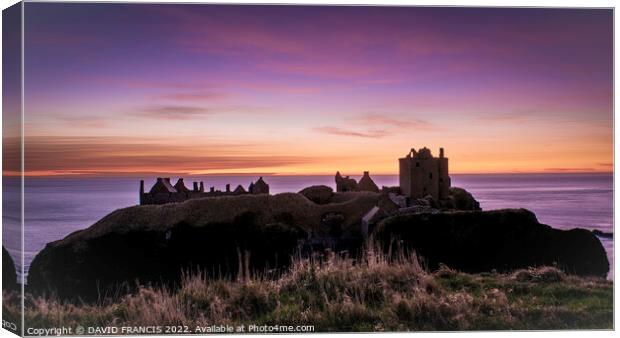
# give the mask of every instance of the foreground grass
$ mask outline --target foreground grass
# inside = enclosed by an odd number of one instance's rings
[[[124,296],[110,303],[92,304],[63,303],[51,298],[26,297],[26,327],[183,325],[194,327],[198,325],[248,324],[269,325],[314,325],[316,331],[473,330],[500,329],[613,329],[613,283],[602,279],[570,277],[552,267],[516,271],[511,274],[465,274],[444,267],[432,273],[423,270],[415,257],[403,257],[390,261],[369,251],[364,259],[354,260],[333,255],[321,261],[308,259],[297,260],[289,271],[276,280],[257,278],[246,280],[212,280],[198,274],[185,276],[181,289],[174,291],[143,287],[136,294]],[[3,310],[6,316],[17,317],[19,313],[15,295],[4,294]]]

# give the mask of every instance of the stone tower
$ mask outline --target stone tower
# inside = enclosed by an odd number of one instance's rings
[[[444,157],[444,151],[441,147],[438,158],[433,157],[430,150],[425,147],[417,151],[412,148],[410,152],[403,158],[399,158],[399,178],[401,193],[412,198],[422,198],[429,195],[437,200],[445,198],[449,195],[449,189],[451,184],[448,169],[448,158]]]

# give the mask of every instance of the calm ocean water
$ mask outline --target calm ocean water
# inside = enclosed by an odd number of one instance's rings
[[[504,208],[526,208],[534,211],[541,222],[563,230],[579,227],[613,233],[613,176],[609,174],[504,174],[500,175],[452,175],[452,185],[464,188],[471,192],[485,210]],[[35,255],[49,242],[61,239],[74,231],[86,228],[115,209],[138,204],[139,178],[33,178],[26,181],[25,213],[25,268],[26,272]],[[3,233],[5,246],[15,259],[19,256],[19,215],[14,212],[19,202],[16,192],[20,181],[5,178],[3,210]],[[265,178],[271,189],[272,194],[283,192],[296,192],[307,186],[323,184],[335,188],[334,176],[271,176]],[[231,183],[233,190],[238,183],[246,187],[256,177],[237,176],[186,177],[186,184],[191,187],[191,181],[204,180],[206,189],[211,186],[224,190],[225,183]],[[377,185],[398,185],[398,179],[396,175],[372,176]],[[601,239],[605,248],[613,268],[613,239]],[[147,190],[153,182],[153,178],[146,181]]]

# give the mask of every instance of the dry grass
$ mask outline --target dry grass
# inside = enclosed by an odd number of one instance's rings
[[[241,324],[314,325],[317,331],[469,330],[490,329],[561,329],[588,328],[611,329],[613,325],[613,283],[605,280],[567,276],[557,269],[548,267],[517,271],[512,274],[465,274],[443,266],[433,274],[424,270],[415,256],[400,255],[392,260],[370,248],[362,258],[354,259],[331,253],[321,258],[297,259],[289,270],[277,279],[269,279],[258,276],[245,280],[210,279],[199,273],[183,276],[183,286],[175,292],[143,286],[138,293],[126,296],[114,302],[93,305],[62,303],[51,298],[26,298],[26,324],[31,327],[82,326],[117,326],[174,325]],[[11,316],[19,315],[19,307],[11,305],[17,297],[5,294],[4,315]]]
[[[517,281],[526,282],[559,282],[563,281],[566,277],[565,273],[558,269],[554,267],[542,267],[538,268],[522,269],[514,272],[513,276]]]

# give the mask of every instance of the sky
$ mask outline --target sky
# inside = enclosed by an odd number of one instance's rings
[[[601,172],[613,171],[613,83],[612,10],[595,9],[558,9],[278,6],[45,3],[25,3],[25,165],[27,175],[240,174],[332,174],[337,171],[355,176],[368,169],[373,174],[397,174],[399,157],[405,156],[411,148],[429,147],[436,156],[442,146],[450,162],[450,173]],[[5,133],[4,143],[18,143],[18,136]]]

